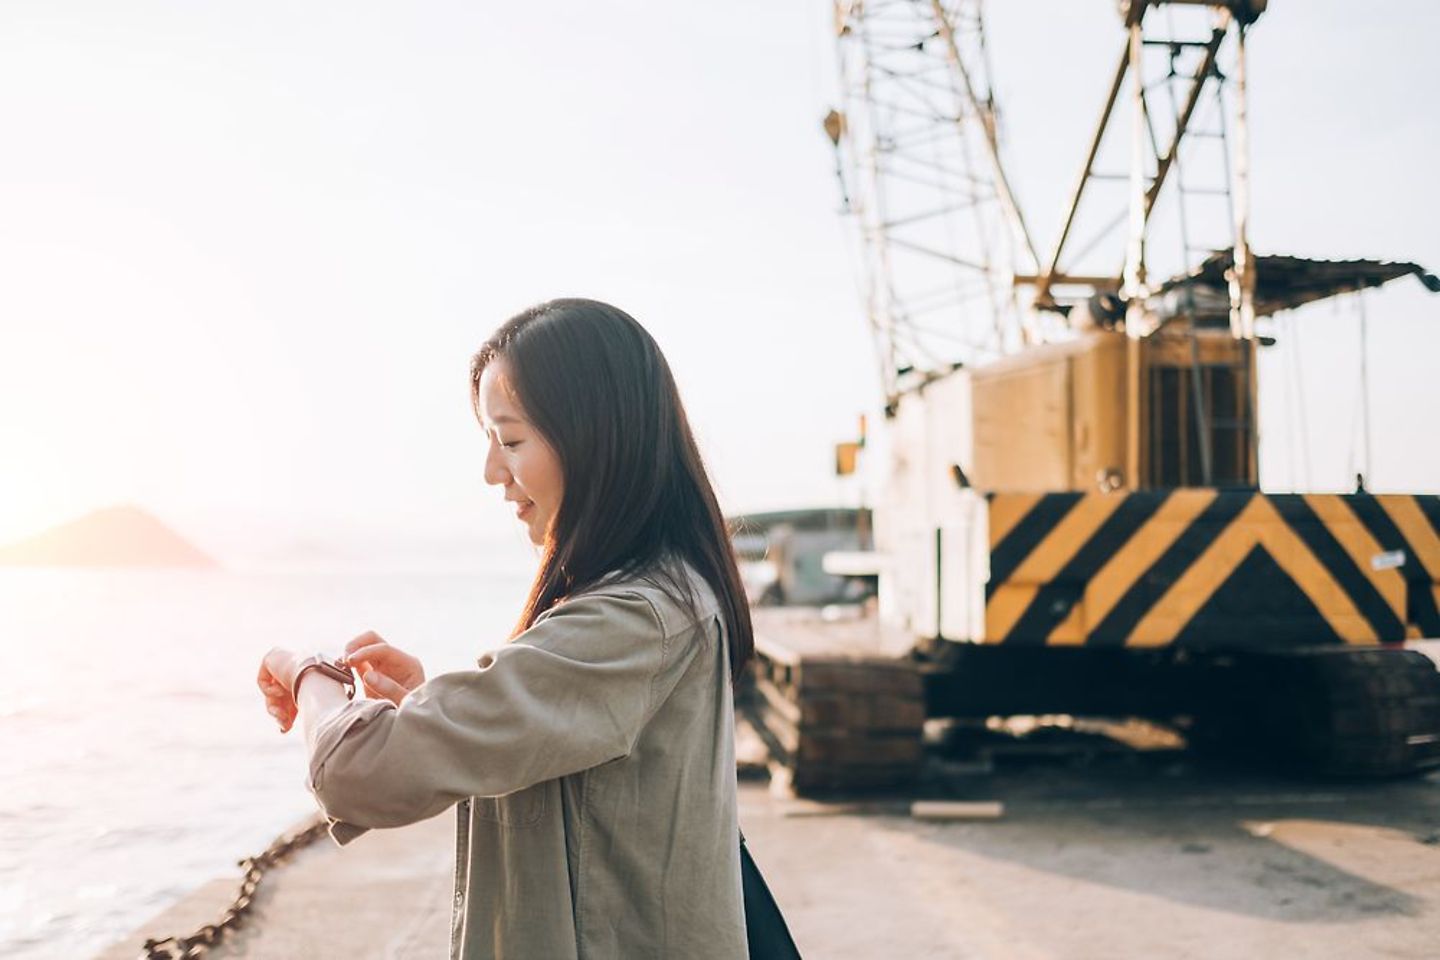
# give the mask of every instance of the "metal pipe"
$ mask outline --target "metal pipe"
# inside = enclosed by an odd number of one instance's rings
[[[1373,482],[1372,472],[1370,398],[1368,371],[1368,341],[1367,318],[1364,301],[1365,292],[1362,280],[1358,287],[1356,294],[1359,311],[1360,357],[1360,403],[1364,442],[1364,470],[1361,475],[1365,478],[1365,484],[1368,488]]]
[[[1255,323],[1254,304],[1255,281],[1253,257],[1248,243],[1249,195],[1249,181],[1246,61],[1245,40],[1246,26],[1237,22],[1236,100],[1236,133],[1234,151],[1234,245],[1230,287],[1231,299],[1231,330],[1234,337],[1253,340]]]
[[[1013,278],[1014,286],[1034,285],[1038,287],[1042,283],[1048,285],[1082,285],[1094,287],[1104,287],[1114,285],[1116,278],[1112,275],[1088,274],[1052,274],[1044,276],[1016,273]]]
[[[1126,483],[1133,490],[1148,486],[1149,478],[1146,464],[1148,445],[1143,435],[1148,423],[1142,391],[1145,384],[1144,353],[1140,339],[1144,314],[1145,276],[1144,249],[1146,220],[1144,206],[1144,147],[1147,126],[1144,114],[1143,39],[1142,19],[1146,5],[1145,0],[1137,0],[1127,20],[1129,35],[1128,54],[1133,87],[1131,164],[1130,233],[1123,275],[1122,295],[1127,301],[1125,324],[1127,355],[1127,400]]]
[[[1047,264],[1037,279],[1034,301],[1037,306],[1053,303],[1050,292],[1063,250],[1074,222],[1085,186],[1091,178],[1094,164],[1129,65],[1130,53],[1128,41],[1114,76],[1101,118],[1097,127],[1079,177],[1073,189],[1062,229]]]
[[[1144,154],[1146,130],[1143,77],[1143,38],[1142,25],[1138,19],[1129,26],[1129,56],[1132,79],[1132,130],[1130,188],[1130,235],[1128,239],[1122,294],[1128,302],[1126,329],[1128,337],[1138,337],[1142,333],[1140,321],[1143,317],[1146,276],[1145,265],[1145,239],[1146,227]]]
[[[935,640],[943,639],[943,592],[944,588],[943,565],[943,528],[936,526],[935,531],[935,587],[936,591],[935,608]]]
[[[1191,376],[1193,401],[1195,408],[1195,425],[1198,435],[1202,474],[1202,485],[1207,487],[1214,486],[1213,469],[1212,436],[1203,382],[1203,368],[1200,360],[1197,334],[1193,328],[1188,332],[1191,362],[1190,372]],[[1183,433],[1184,423],[1180,424],[1183,451]],[[1181,484],[1187,481],[1182,477]]]

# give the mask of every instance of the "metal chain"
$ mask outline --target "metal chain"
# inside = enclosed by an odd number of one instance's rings
[[[266,871],[284,860],[289,854],[310,844],[326,834],[327,824],[323,817],[317,817],[314,822],[292,835],[280,835],[263,853],[236,861],[245,872],[239,892],[218,922],[204,925],[190,935],[147,939],[143,945],[143,960],[188,960],[201,957],[219,942],[229,930],[240,926],[252,905],[254,895]]]

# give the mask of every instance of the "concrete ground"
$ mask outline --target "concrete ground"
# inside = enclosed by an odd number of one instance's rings
[[[848,808],[773,797],[765,782],[741,782],[740,817],[752,850],[808,958],[954,958],[958,960],[1114,960],[1118,958],[1428,958],[1440,956],[1440,776],[1369,785],[1312,783],[1198,769],[1180,753],[1161,751],[1001,759],[991,770],[939,769],[928,795],[1004,802],[1005,813],[997,820],[937,823],[911,819],[905,796]],[[452,866],[453,814],[407,828],[369,833],[344,849],[324,840],[276,870],[261,888],[252,921],[210,958],[436,958],[445,956]],[[235,891],[237,879],[225,878],[202,888],[100,957],[132,960],[145,936],[190,929],[215,917]]]

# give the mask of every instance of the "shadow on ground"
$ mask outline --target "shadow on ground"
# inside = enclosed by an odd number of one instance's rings
[[[875,817],[876,825],[955,852],[982,858],[1022,885],[1026,875],[1066,878],[1234,915],[1299,924],[1339,924],[1382,917],[1416,917],[1434,907],[1413,890],[1440,877],[1440,773],[1382,782],[1343,782],[1274,775],[1258,770],[1197,760],[1183,750],[1086,749],[1083,737],[1071,751],[1053,750],[1040,755],[996,757],[984,764],[960,764],[932,755],[919,789],[889,800],[924,798],[1001,801],[1006,813],[997,821],[932,823],[895,815]],[[829,795],[821,800],[882,800],[881,796]]]

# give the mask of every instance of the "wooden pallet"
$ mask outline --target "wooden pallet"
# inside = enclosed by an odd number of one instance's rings
[[[921,675],[910,662],[878,654],[872,631],[879,629],[871,622],[851,619],[837,623],[823,621],[817,612],[755,610],[756,655],[748,686],[739,704],[770,752],[772,773],[797,793],[893,788],[914,784],[921,767],[925,708]]]

